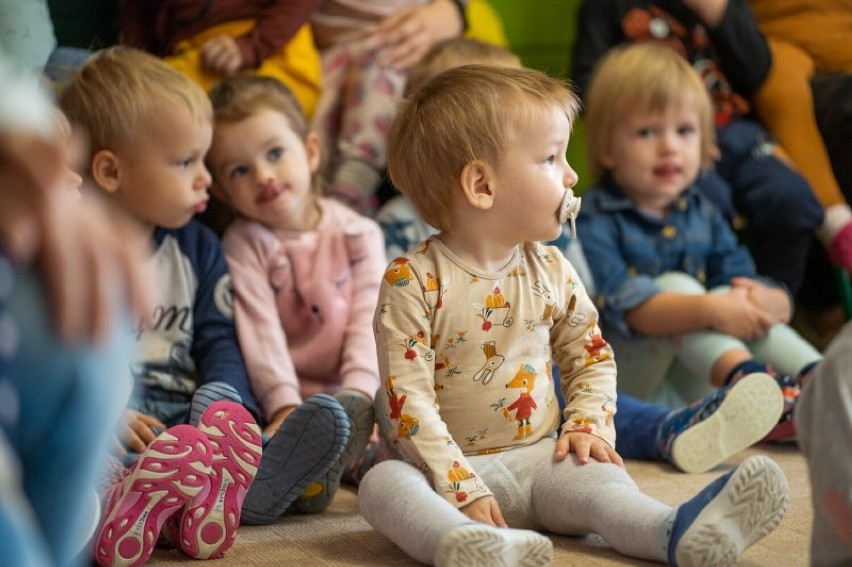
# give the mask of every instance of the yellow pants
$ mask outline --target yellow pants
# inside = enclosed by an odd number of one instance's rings
[[[852,46],[847,37],[852,28],[852,9],[841,0],[752,0],[751,5],[761,29],[767,36],[773,57],[773,62],[769,75],[755,97],[755,111],[767,128],[780,143],[796,166],[811,185],[816,195],[824,207],[844,203],[845,199],[833,174],[827,151],[816,123],[810,80],[815,74],[831,72],[852,72]]]
[[[300,28],[291,40],[278,51],[266,58],[259,67],[250,71],[258,75],[272,77],[280,80],[290,88],[302,106],[307,117],[312,115],[319,97],[321,82],[320,76],[321,68],[320,57],[315,47],[309,25],[306,24]],[[222,34],[239,37],[251,30],[254,25],[253,20],[239,20],[218,25],[208,29],[189,39],[179,42],[176,46],[174,54],[165,58],[167,63],[189,76],[202,86],[206,91],[222,78],[207,70],[201,60],[200,48],[207,40]]]

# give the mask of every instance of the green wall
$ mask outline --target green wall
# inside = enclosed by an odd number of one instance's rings
[[[510,48],[520,57],[525,65],[562,78],[569,78],[570,56],[576,33],[575,19],[581,0],[488,0],[501,17]],[[568,150],[568,160],[581,178],[576,189],[580,192],[591,185],[586,160],[584,123],[578,119]]]

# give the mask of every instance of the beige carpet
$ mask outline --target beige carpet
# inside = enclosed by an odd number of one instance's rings
[[[358,513],[355,491],[343,488],[326,514],[312,516],[286,516],[274,525],[241,527],[235,544],[225,557],[212,563],[210,567],[249,566],[303,566],[384,565],[401,566],[418,565],[385,538],[373,530]],[[793,446],[761,446],[743,453],[712,472],[699,475],[688,475],[676,472],[670,467],[656,463],[628,462],[628,470],[645,492],[673,505],[687,499],[715,477],[751,454],[765,453],[777,461],[787,476],[791,494],[791,503],[783,522],[775,531],[746,552],[739,564],[744,566],[795,567],[808,565],[810,533],[812,514],[809,485],[805,461]],[[555,566],[645,566],[653,563],[626,558],[616,553],[599,537],[593,535],[584,538],[552,537],[555,545]],[[177,551],[156,550],[150,565],[163,567],[194,562]]]

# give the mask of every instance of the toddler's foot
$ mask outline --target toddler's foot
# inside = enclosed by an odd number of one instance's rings
[[[254,479],[261,461],[261,443],[260,430],[251,414],[241,405],[228,401],[216,401],[209,405],[200,417],[198,429],[206,435],[212,448],[211,484],[209,489],[199,494],[185,507],[180,524],[180,547],[189,556],[200,559],[219,558],[233,545],[239,524],[242,505],[248,490]]]
[[[727,385],[733,385],[750,375],[757,372],[764,372],[773,377],[782,391],[784,402],[784,407],[776,425],[764,438],[765,441],[795,441],[794,408],[801,389],[799,379],[786,374],[780,374],[764,363],[752,360],[740,365],[727,380]],[[806,374],[812,368],[815,363],[808,365],[802,370],[802,374]]]
[[[133,566],[145,564],[157,541],[164,522],[197,495],[209,488],[212,453],[210,443],[202,432],[188,425],[179,425],[162,432],[140,456],[122,482],[114,487],[108,496],[103,511],[103,523],[96,536],[95,559],[101,566]]]
[[[366,395],[360,392],[352,390],[344,390],[335,395],[335,399],[339,402],[346,412],[349,421],[350,433],[348,444],[340,457],[328,470],[324,475],[309,485],[296,502],[295,509],[302,513],[318,513],[324,511],[331,503],[339,487],[343,473],[351,461],[364,450],[373,432],[375,420],[372,400]]]
[[[733,386],[727,386],[687,407],[673,412],[667,416],[661,427],[661,442],[664,457],[684,472],[699,473],[711,469],[731,456],[763,439],[777,424],[784,407],[784,397],[775,379],[766,373],[753,373],[736,382]]]
[[[242,511],[242,523],[247,524],[269,524],[278,519],[305,489],[308,484],[320,477],[341,455],[349,438],[349,420],[343,407],[331,395],[319,394],[306,400],[290,414],[264,449],[258,472],[245,498]]]
[[[198,427],[201,417],[210,405],[217,401],[230,401],[237,404],[242,404],[242,400],[239,394],[235,388],[229,384],[223,382],[215,381],[199,386],[192,396],[190,408],[190,414],[188,423],[194,427]]]
[[[712,482],[697,495],[677,509],[668,548],[668,565],[684,567],[695,566],[707,567],[732,565],[745,550],[777,527],[786,511],[788,503],[788,486],[782,471],[774,461],[764,456],[754,456],[746,460],[735,469]]]
[[[506,528],[499,528],[479,523],[461,526],[450,531],[440,541],[435,563],[437,567],[493,567],[497,566],[514,567],[533,567],[550,566],[553,562],[553,544],[549,538],[535,531]]]

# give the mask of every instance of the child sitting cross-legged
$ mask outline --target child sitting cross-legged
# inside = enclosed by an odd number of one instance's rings
[[[329,505],[349,464],[363,451],[374,430],[373,398],[379,385],[372,317],[385,264],[382,232],[377,224],[340,203],[320,196],[317,176],[320,163],[321,145],[318,135],[310,131],[296,99],[285,85],[271,78],[243,76],[222,80],[211,92],[215,119],[213,142],[208,158],[217,191],[239,215],[224,234],[223,245],[234,281],[237,330],[252,386],[267,419],[269,433],[288,422],[310,396],[320,393],[332,394],[346,410],[352,434],[344,454],[321,479],[309,486],[294,508],[303,513],[321,512]]]
[[[270,522],[284,512],[308,484],[321,475],[338,458],[348,438],[348,422],[343,408],[329,395],[305,403],[269,441],[261,455],[258,407],[249,385],[234,326],[227,264],[217,237],[191,218],[206,207],[211,179],[203,161],[212,137],[212,108],[205,92],[196,84],[155,57],[130,48],[112,48],[98,52],[75,75],[61,96],[61,106],[73,123],[85,129],[92,144],[85,174],[103,196],[117,205],[152,244],[146,267],[159,297],[147,321],[141,321],[134,330],[136,355],[132,361],[133,389],[122,439],[129,453],[141,455],[125,477],[109,492],[95,544],[96,560],[102,565],[142,564],[149,556],[167,519],[171,541],[196,558],[220,557],[232,544],[240,521]],[[189,423],[201,430],[210,445],[209,469],[184,451],[156,451],[152,460],[151,445],[183,443],[184,433],[175,441],[174,427]],[[170,477],[157,476],[156,470],[181,470]],[[190,439],[189,443],[203,454],[208,453]],[[183,497],[183,506],[169,506]]]
[[[359,488],[359,508],[369,523],[417,560],[433,565],[550,564],[553,543],[536,529],[561,534],[600,533],[619,553],[676,565],[706,565],[710,556],[731,561],[777,526],[787,506],[787,484],[778,466],[765,456],[752,457],[702,490],[697,496],[674,509],[643,494],[628,475],[615,448],[616,369],[613,352],[600,335],[595,308],[572,266],[557,249],[538,243],[558,237],[571,206],[577,176],[564,157],[579,101],[563,83],[534,70],[467,65],[440,74],[404,101],[390,131],[388,165],[393,184],[409,197],[424,220],[441,231],[393,261],[385,272],[374,320],[382,388],[375,403],[379,425],[408,461],[381,461],[366,474]],[[557,365],[566,404],[562,426],[550,367]]]
[[[584,195],[584,213],[578,220],[578,230],[593,276],[604,329],[619,358],[619,390],[641,398],[683,404],[756,372],[774,375],[785,395],[785,410],[769,439],[784,439],[794,436],[793,408],[801,383],[822,355],[788,326],[792,311],[791,298],[783,285],[758,274],[748,250],[740,244],[716,207],[693,186],[702,167],[710,167],[714,141],[711,104],[700,76],[675,51],[653,44],[638,44],[617,48],[605,58],[592,80],[586,100],[590,165],[600,184]]]

